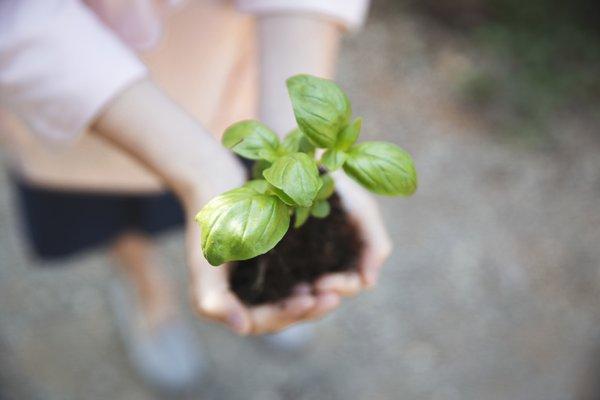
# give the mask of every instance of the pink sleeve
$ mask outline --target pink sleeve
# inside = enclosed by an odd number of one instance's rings
[[[73,138],[88,125],[107,103],[112,98],[129,85],[145,76],[146,69],[133,53],[99,22],[93,14],[79,0],[1,0],[0,5],[0,103],[15,112],[37,133],[46,138],[57,140],[68,140]]]
[[[365,21],[370,1],[368,0],[236,0],[237,7],[241,11],[259,15],[263,14],[283,12],[310,13],[322,15],[336,20],[341,23],[350,30],[354,30],[360,27]]]

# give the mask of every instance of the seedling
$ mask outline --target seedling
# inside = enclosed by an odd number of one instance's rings
[[[246,260],[263,254],[274,248],[288,231],[293,216],[294,228],[300,228],[309,217],[326,218],[330,210],[328,199],[334,192],[334,181],[330,173],[341,168],[345,173],[371,192],[382,195],[412,195],[417,187],[417,176],[411,156],[396,145],[386,142],[372,141],[355,144],[361,130],[361,118],[351,119],[351,105],[345,93],[332,81],[308,75],[298,75],[287,79],[287,87],[298,126],[281,141],[273,131],[259,121],[247,120],[235,123],[226,130],[222,139],[223,145],[242,157],[255,161],[252,179],[241,187],[228,191],[213,199],[197,214],[196,219],[201,229],[201,245],[206,259],[215,266],[232,261]]]

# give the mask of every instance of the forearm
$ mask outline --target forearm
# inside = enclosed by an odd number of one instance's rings
[[[323,77],[333,77],[335,70],[342,28],[332,20],[309,14],[275,14],[261,16],[258,20],[260,59],[260,119],[280,135],[284,135],[294,127],[295,123],[292,110],[286,89],[285,80],[291,76],[301,73],[305,73]]]
[[[128,88],[113,100],[99,116],[93,125],[94,131],[134,157],[163,179],[166,184],[185,202],[194,203],[195,208],[213,196],[238,184],[239,177],[243,176],[238,162],[207,132],[192,118],[183,111],[147,79]]]

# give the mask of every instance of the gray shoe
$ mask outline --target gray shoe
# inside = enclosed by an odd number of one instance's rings
[[[180,317],[176,316],[169,319],[152,329],[142,327],[137,318],[139,311],[131,291],[126,291],[126,283],[116,280],[111,287],[111,303],[116,319],[117,328],[122,339],[130,361],[138,374],[147,384],[163,392],[172,393],[187,393],[198,388],[207,369],[207,362],[203,355],[198,341],[189,325]]]
[[[315,323],[310,323],[306,322],[296,325],[294,325],[280,332],[273,334],[263,335],[262,338],[263,342],[271,348],[282,351],[291,352],[295,352],[303,350],[307,348],[314,342],[316,335]]]

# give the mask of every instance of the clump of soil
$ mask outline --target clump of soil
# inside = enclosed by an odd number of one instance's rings
[[[275,302],[287,298],[295,286],[301,283],[312,283],[323,274],[337,272],[356,270],[363,244],[357,228],[343,208],[337,194],[333,194],[329,200],[331,207],[330,215],[323,219],[309,218],[303,226],[297,229],[293,228],[293,220],[289,230],[279,244],[267,253],[249,260],[240,261],[231,266],[230,281],[231,288],[245,304],[252,305]]]

